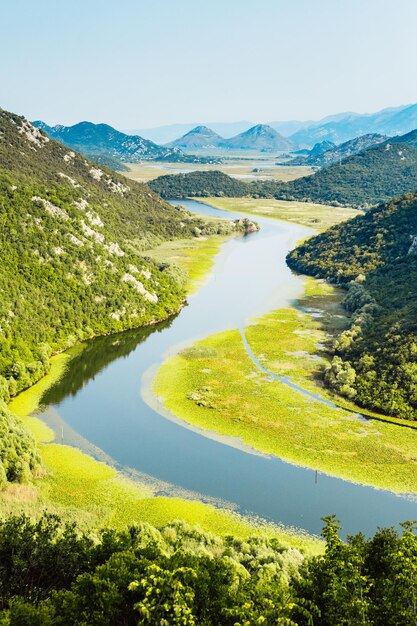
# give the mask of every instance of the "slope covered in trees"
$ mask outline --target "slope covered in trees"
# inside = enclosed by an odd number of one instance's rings
[[[273,180],[258,180],[251,182],[245,182],[218,172],[209,171],[193,172],[186,174],[162,176],[150,182],[151,188],[165,198],[206,197],[213,196],[242,197],[246,196],[305,201],[327,204],[351,206],[366,209],[405,193],[415,190],[417,178],[417,158],[416,133],[410,133],[404,137],[362,151],[324,168],[312,175],[296,179],[287,183]]]
[[[254,536],[244,541],[205,533],[180,522],[158,529],[143,523],[122,531],[104,530],[97,536],[79,532],[75,526],[65,526],[58,517],[45,516],[35,523],[22,516],[0,522],[0,623],[6,626],[38,625],[47,626],[116,626],[156,626],[247,626],[251,625],[334,626],[365,624],[372,626],[407,626],[415,623],[415,564],[417,556],[417,538],[412,524],[405,524],[401,535],[392,529],[381,529],[369,540],[360,534],[343,543],[338,536],[339,525],[333,517],[327,518],[323,535],[326,541],[325,554],[307,559],[297,550],[284,548],[277,539]]]
[[[289,266],[301,272],[326,278],[343,285],[348,289],[344,304],[352,314],[352,326],[339,337],[335,346],[335,356],[326,376],[330,385],[340,393],[353,398],[362,405],[378,409],[391,415],[416,420],[417,414],[417,193],[413,193],[379,206],[365,214],[336,226],[321,234],[306,241],[288,255]]]
[[[185,211],[168,205],[147,188],[100,167],[53,141],[23,118],[0,110],[0,402],[5,401],[43,376],[49,370],[51,354],[86,338],[145,325],[166,318],[178,310],[184,298],[183,289],[164,266],[144,257],[142,251],[165,240],[218,230],[218,224],[209,225]],[[9,414],[1,409],[4,450],[15,447],[23,469],[13,468],[9,450],[0,455],[0,483],[5,474],[10,480],[22,478],[34,464],[31,454],[18,453],[16,426]]]
[[[187,174],[169,175],[161,176],[149,182],[149,187],[164,198],[176,198],[221,196],[232,197],[242,197],[250,194],[250,189],[248,184],[219,171],[195,171]]]
[[[417,176],[417,148],[411,144],[395,143],[386,143],[363,151],[318,171],[314,175],[297,179],[281,185],[275,193],[276,197],[326,203],[335,203],[363,208],[367,208],[378,203],[414,190],[416,186]]]

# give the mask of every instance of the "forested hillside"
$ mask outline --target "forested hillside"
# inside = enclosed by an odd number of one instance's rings
[[[336,340],[334,361],[326,374],[327,381],[337,392],[352,398],[364,406],[375,408],[392,415],[415,420],[417,416],[417,192],[385,204],[306,241],[288,255],[289,266],[301,272],[327,278],[348,288],[345,305],[352,314],[352,326]]]
[[[142,251],[162,241],[217,229],[217,224],[208,226],[201,220],[164,202],[147,188],[100,167],[53,141],[23,118],[0,110],[0,291],[0,401],[5,401],[44,375],[49,368],[51,354],[89,337],[145,325],[166,318],[178,310],[184,298],[184,293],[167,268],[143,257]],[[2,407],[0,424],[3,434],[0,446],[0,482],[5,471],[8,481],[21,478],[36,465],[36,454],[32,455],[30,441],[19,436],[19,427]],[[18,440],[22,441],[22,449],[15,445]]]
[[[313,176],[303,177],[282,185],[276,192],[275,196],[284,199],[295,199],[326,203],[334,203],[356,207],[367,208],[378,203],[415,190],[417,181],[417,148],[410,144],[394,143],[386,143],[363,151],[318,171]]]
[[[250,189],[248,184],[219,171],[195,171],[187,174],[169,175],[161,176],[149,182],[151,189],[165,198],[209,197],[214,196],[239,197],[250,195]]]

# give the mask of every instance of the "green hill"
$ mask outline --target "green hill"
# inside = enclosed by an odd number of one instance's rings
[[[18,434],[19,428],[1,403],[43,376],[49,368],[51,354],[89,337],[146,325],[164,319],[178,311],[184,299],[184,293],[167,268],[143,256],[142,251],[167,239],[191,237],[197,232],[208,232],[213,227],[183,210],[172,207],[146,187],[99,166],[52,140],[22,117],[0,110],[0,352],[0,485],[4,478],[14,480],[27,474],[36,464],[36,453],[32,453],[30,440]],[[29,451],[18,455],[14,444],[20,438]]]
[[[401,143],[385,143],[358,153],[328,167],[322,169],[311,176],[300,178],[280,186],[276,193],[276,197],[283,199],[294,199],[326,203],[332,203],[367,208],[378,203],[417,189],[417,148],[411,144]]]
[[[187,174],[169,175],[161,176],[149,182],[151,189],[165,198],[176,198],[221,196],[232,197],[240,197],[252,194],[248,184],[219,171],[195,171]]]
[[[328,383],[340,393],[353,398],[364,406],[379,409],[387,414],[417,420],[417,192],[385,204],[308,240],[288,255],[288,265],[299,272],[327,278],[348,288],[345,305],[352,314],[352,327],[340,336],[335,346],[335,358],[326,376]]]

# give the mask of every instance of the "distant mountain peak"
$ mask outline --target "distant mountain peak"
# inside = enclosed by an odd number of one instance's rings
[[[267,152],[284,151],[291,150],[294,146],[291,141],[284,137],[273,128],[266,124],[257,124],[246,131],[230,139],[225,142],[225,147],[233,149],[252,150]]]

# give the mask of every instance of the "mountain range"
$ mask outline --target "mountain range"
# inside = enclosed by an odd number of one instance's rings
[[[325,140],[319,143],[315,144],[311,151],[307,152],[306,156],[299,156],[289,161],[285,162],[285,165],[292,166],[302,166],[321,167],[326,166],[358,153],[369,148],[384,142],[389,138],[384,135],[371,133],[366,135],[361,136],[343,143],[337,146],[332,142]]]
[[[215,148],[219,148],[227,150],[243,150],[263,152],[276,152],[293,149],[293,144],[270,126],[261,124],[258,124],[239,134],[230,138],[226,138],[222,137],[206,126],[197,126],[183,136],[167,145],[173,149],[178,148],[190,150],[201,149],[209,150]]]
[[[32,122],[34,126],[41,129],[50,137],[62,143],[72,149],[80,152],[92,159],[100,162],[104,160],[104,164],[119,163],[135,163],[145,160],[161,160],[173,162],[205,163],[214,161],[191,155],[186,155],[177,147],[168,147],[160,146],[142,137],[123,133],[106,124],[95,124],[86,121],[70,126],[57,125],[52,127],[39,120]]]
[[[293,144],[311,148],[317,143],[326,140],[339,144],[359,136],[372,133],[376,133],[389,136],[405,134],[417,127],[417,104],[388,108],[373,113],[362,114],[351,112],[345,112],[329,115],[317,121],[307,120],[270,121],[265,123],[285,137],[289,138]],[[202,122],[195,124],[175,124],[152,128],[129,131],[129,134],[138,134],[160,144],[168,144],[198,126],[205,126],[224,138],[228,138],[244,132],[256,125],[252,122],[246,121],[216,123]]]
[[[287,182],[272,180],[240,181],[214,171],[201,171],[198,176],[191,174],[162,176],[150,182],[149,186],[163,197],[184,198],[192,196],[206,197],[212,195],[266,197],[274,197],[278,199],[308,201],[327,204],[344,205],[367,209],[379,203],[415,190],[417,186],[417,129],[402,136],[392,138],[322,168],[313,174]]]
[[[289,138],[294,144],[311,146],[320,141],[329,140],[337,144],[342,143],[359,136],[372,133],[376,133],[389,136],[405,134],[417,127],[417,104],[385,109],[375,113],[369,114],[345,113],[331,120],[316,122],[292,134]]]

